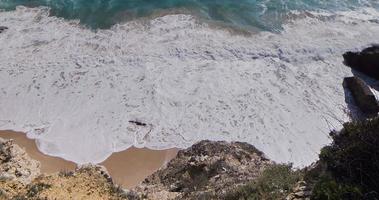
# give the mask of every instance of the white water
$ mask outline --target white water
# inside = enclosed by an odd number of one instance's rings
[[[326,13],[299,13],[285,25],[283,33],[277,34],[263,32],[249,36],[232,34],[225,30],[212,28],[205,24],[198,23],[193,17],[185,15],[171,15],[157,18],[147,22],[132,22],[95,33],[72,22],[48,16],[46,9],[19,7],[16,11],[0,12],[0,24],[10,29],[0,35],[0,129],[10,129],[27,132],[28,136],[37,139],[39,149],[46,154],[57,156],[79,163],[101,162],[113,152],[123,150],[133,145],[160,149],[172,147],[187,147],[200,140],[206,139],[249,142],[261,150],[270,158],[279,162],[292,162],[297,166],[306,165],[316,160],[319,149],[329,142],[328,134],[331,129],[341,127],[340,121],[347,120],[344,110],[346,106],[341,78],[351,74],[349,69],[342,64],[342,53],[348,50],[358,49],[379,41],[378,11],[371,9],[353,12],[342,12],[334,15]],[[139,127],[127,121],[136,120],[147,123],[148,127]]]

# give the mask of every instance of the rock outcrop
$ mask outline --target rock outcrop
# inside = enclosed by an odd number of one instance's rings
[[[228,191],[232,190],[253,180],[259,176],[264,169],[273,164],[270,160],[266,159],[263,153],[258,150],[253,146],[246,143],[234,142],[233,143],[221,142],[203,141],[194,145],[188,149],[179,151],[177,157],[170,161],[164,169],[160,170],[149,177],[139,186],[134,191],[130,196],[134,196],[135,199],[158,199],[162,200],[169,199],[221,199]]]
[[[0,138],[0,200],[11,199],[26,199],[31,200],[44,199],[51,200],[55,199],[64,200],[74,199],[103,200],[105,199],[110,200],[127,199],[126,192],[120,187],[113,183],[112,179],[104,167],[96,165],[87,165],[81,166],[74,171],[61,172],[48,175],[40,173],[40,163],[30,158],[27,153],[11,140],[5,140]]]
[[[296,186],[293,190],[293,192],[289,194],[286,198],[286,200],[310,200],[311,198],[312,193],[311,188],[305,181],[299,181]]]
[[[17,145],[15,145],[13,140],[5,140],[0,138],[0,178],[8,180],[16,180],[24,184],[28,184],[35,178],[40,175],[40,163],[37,161],[32,159],[28,156],[26,152]]]
[[[343,55],[345,64],[350,67],[367,75],[374,78],[379,80],[379,45],[374,45],[374,46],[367,48],[360,52],[347,52]]]
[[[379,105],[375,96],[366,83],[362,80],[356,77],[345,77],[343,83],[344,87],[347,88],[351,91],[353,97],[357,105],[364,113],[371,114],[377,114],[379,111]]]

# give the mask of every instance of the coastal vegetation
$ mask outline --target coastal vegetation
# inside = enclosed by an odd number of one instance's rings
[[[333,140],[332,144],[326,146],[321,150],[318,161],[312,165],[301,170],[293,170],[290,165],[274,165],[263,171],[262,175],[253,181],[236,189],[228,194],[226,199],[285,199],[294,187],[298,181],[304,181],[308,187],[312,190],[308,198],[318,200],[356,200],[365,199],[370,200],[379,198],[379,156],[379,117],[376,118],[345,123],[342,130],[338,131],[333,131],[329,134]]]
[[[225,196],[225,200],[232,200],[241,199],[246,200],[273,199],[285,199],[295,186],[297,182],[301,180],[303,176],[303,172],[300,170],[293,170],[291,165],[277,164],[270,167],[263,171],[261,175],[255,180],[232,191]]]
[[[313,195],[314,199],[379,199],[379,149],[379,117],[367,120],[351,122],[344,124],[344,128],[340,132],[334,131],[330,134],[333,139],[333,143],[325,147],[321,150],[319,163],[324,167],[318,175],[318,180],[315,185]]]

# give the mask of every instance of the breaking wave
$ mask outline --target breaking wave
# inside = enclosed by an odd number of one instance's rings
[[[46,154],[57,156],[79,163],[101,162],[113,152],[120,151],[132,146],[160,149],[175,147],[187,147],[198,141],[205,139],[248,142],[254,145],[272,159],[279,162],[292,162],[297,166],[309,164],[317,158],[319,149],[329,142],[328,134],[331,129],[338,128],[347,117],[344,111],[346,107],[343,89],[341,85],[343,77],[352,73],[342,63],[341,53],[379,42],[379,12],[372,8],[333,13],[325,12],[291,12],[280,33],[264,32],[244,34],[202,22],[190,15],[176,14],[118,24],[109,29],[95,30],[86,29],[76,21],[70,21],[50,15],[49,9],[41,7],[34,8],[18,7],[16,10],[0,12],[0,24],[10,28],[0,35],[0,129],[9,129],[27,132],[28,136],[36,139],[39,149]],[[138,125],[132,121],[144,123]]]

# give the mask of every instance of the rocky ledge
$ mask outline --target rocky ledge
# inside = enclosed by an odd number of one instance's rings
[[[10,140],[1,140],[0,167],[3,176],[0,180],[0,199],[150,199],[154,200],[177,199],[225,199],[227,195],[240,187],[252,182],[260,176],[264,170],[276,164],[266,158],[263,153],[247,143],[235,142],[231,143],[221,142],[202,141],[187,149],[179,151],[177,156],[161,169],[149,177],[133,190],[125,190],[114,183],[104,167],[93,165],[82,166],[74,171],[61,172],[50,175],[39,174],[39,163],[29,158],[25,152]]]
[[[130,194],[130,198],[141,199],[158,199],[162,200],[169,199],[223,199],[224,196],[239,186],[243,185],[257,178],[265,168],[273,164],[273,162],[265,158],[264,154],[253,146],[247,143],[235,142],[232,143],[220,142],[203,141],[194,145],[188,149],[179,151],[177,157],[170,161],[166,167],[158,171],[148,178]]]
[[[23,149],[22,149],[11,140],[5,140],[0,138],[0,179],[5,180],[17,180],[23,184],[27,184],[40,175],[40,164],[38,161],[31,159]]]
[[[372,45],[372,46],[362,50],[361,52],[347,52],[343,55],[344,59],[344,63],[348,66],[371,77],[376,79],[379,80],[379,45]]]

